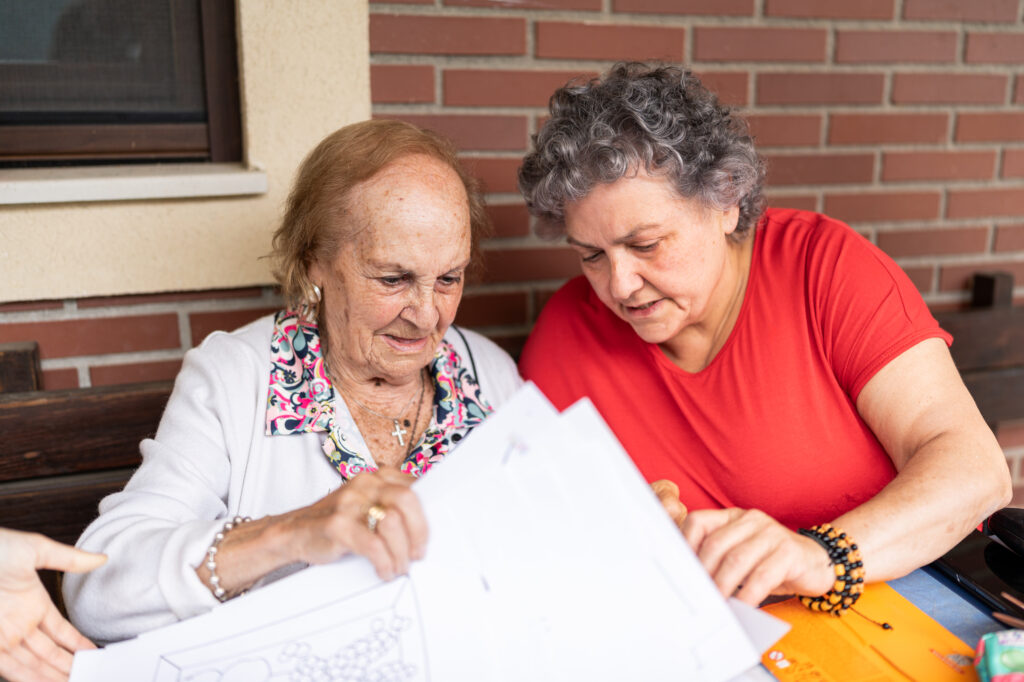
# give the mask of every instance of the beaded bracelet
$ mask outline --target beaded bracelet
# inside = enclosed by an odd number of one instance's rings
[[[216,598],[221,602],[227,601],[227,594],[225,589],[220,586],[220,579],[216,572],[217,567],[215,558],[220,544],[227,533],[240,524],[252,521],[251,517],[236,516],[223,524],[222,530],[215,534],[213,542],[207,551],[206,567],[210,573],[209,581],[211,590]],[[238,596],[245,593],[243,590]]]
[[[814,540],[826,549],[836,577],[831,589],[823,595],[816,597],[801,596],[800,600],[803,605],[814,611],[828,612],[835,616],[840,616],[857,601],[864,589],[864,574],[863,565],[858,547],[847,534],[827,523],[815,526],[810,529],[798,529],[799,533]]]

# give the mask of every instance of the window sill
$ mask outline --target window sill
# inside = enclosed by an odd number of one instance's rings
[[[39,204],[226,196],[255,195],[267,193],[267,175],[262,170],[246,168],[238,164],[195,163],[191,164],[170,164],[12,169],[0,169],[0,205]]]

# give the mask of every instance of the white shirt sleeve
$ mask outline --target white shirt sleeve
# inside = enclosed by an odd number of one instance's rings
[[[72,621],[86,636],[101,642],[119,640],[205,612],[218,603],[193,570],[205,559],[205,552],[226,516],[230,516],[229,497],[234,464],[245,463],[257,416],[252,405],[262,383],[258,372],[269,373],[269,344],[260,359],[254,349],[236,336],[216,333],[186,355],[155,437],[141,443],[142,464],[122,491],[106,497],[99,506],[100,515],[84,532],[77,546],[109,555],[106,565],[88,574],[67,574],[63,582],[64,598]]]

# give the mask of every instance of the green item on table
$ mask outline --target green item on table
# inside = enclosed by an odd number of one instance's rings
[[[1024,630],[1012,629],[985,634],[979,641],[974,663],[981,682],[1024,682]]]

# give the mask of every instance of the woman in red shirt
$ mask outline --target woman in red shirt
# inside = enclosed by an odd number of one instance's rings
[[[941,555],[1011,497],[1006,459],[963,384],[947,350],[952,338],[938,327],[913,284],[887,256],[843,223],[809,212],[763,208],[763,167],[744,122],[722,105],[690,73],[674,67],[620,64],[599,80],[562,87],[551,99],[551,117],[537,135],[520,171],[520,187],[544,234],[565,238],[579,255],[584,276],[568,282],[547,304],[523,352],[520,368],[560,408],[588,395],[649,481],[671,480],[690,511],[681,529],[723,592],[756,604],[772,593],[808,595],[811,607],[842,611],[857,597],[862,576],[874,582],[899,577]]]

